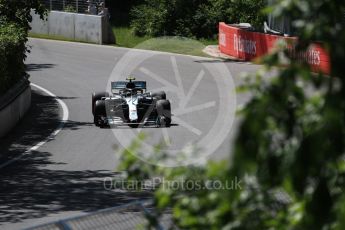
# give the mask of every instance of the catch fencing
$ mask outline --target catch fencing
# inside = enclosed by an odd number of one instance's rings
[[[46,6],[45,7],[51,11],[61,11],[74,13],[87,14],[91,14],[95,15],[99,13],[101,11],[102,5],[103,4],[104,6],[105,2],[104,0],[88,0],[90,1],[84,0],[41,0],[41,3]]]

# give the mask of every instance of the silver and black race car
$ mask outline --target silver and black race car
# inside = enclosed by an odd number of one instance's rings
[[[92,94],[92,110],[94,117],[94,124],[97,126],[102,128],[106,126],[115,127],[127,125],[133,128],[146,126],[163,127],[170,127],[172,119],[171,118],[171,107],[170,103],[166,98],[166,93],[162,91],[157,93],[147,92],[146,83],[145,81],[135,81],[135,78],[127,78],[127,81],[119,81],[111,83],[111,95],[107,92],[95,93]]]

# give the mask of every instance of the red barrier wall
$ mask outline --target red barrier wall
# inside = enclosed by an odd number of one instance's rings
[[[280,36],[248,31],[233,27],[221,22],[219,25],[219,48],[222,53],[244,60],[251,60],[269,53],[274,46],[276,42],[280,39],[284,40],[288,44],[292,44],[298,39],[294,37],[284,37]],[[311,66],[314,71],[321,71],[328,74],[330,73],[330,62],[328,53],[322,48],[320,44],[315,43],[309,47],[308,51],[303,53],[295,54],[296,58],[306,60]],[[288,45],[292,53],[294,53],[293,45]]]

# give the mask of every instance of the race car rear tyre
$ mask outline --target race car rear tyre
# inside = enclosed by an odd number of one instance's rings
[[[99,101],[96,101],[94,109],[94,122],[96,126],[103,128],[105,125],[104,121],[102,121],[102,117],[106,117],[106,108],[105,101],[101,100],[97,100]]]
[[[158,100],[166,100],[166,93],[163,91],[158,91],[160,92],[153,93],[150,95]]]
[[[171,115],[171,105],[169,101],[167,100],[159,100],[158,102],[157,100],[156,106],[158,118],[159,125],[162,127],[170,127],[171,125],[171,120],[172,122]]]
[[[109,97],[109,93],[107,92],[94,92],[92,95],[92,113],[94,116],[95,109],[95,105],[96,101],[101,100],[103,96],[104,97]]]

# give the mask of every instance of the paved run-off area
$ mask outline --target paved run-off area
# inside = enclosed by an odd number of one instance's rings
[[[97,210],[127,203],[132,200],[145,198],[148,194],[127,193],[106,191],[103,186],[103,179],[115,174],[123,142],[119,136],[130,136],[129,132],[137,132],[130,129],[100,129],[94,126],[91,110],[91,92],[96,91],[105,91],[110,76],[118,78],[122,72],[113,72],[114,68],[130,50],[121,48],[35,39],[30,39],[31,52],[26,61],[31,82],[48,90],[65,102],[69,111],[69,117],[63,130],[54,138],[29,155],[1,169],[0,210],[0,229],[19,229],[86,212]],[[140,80],[148,80],[148,89],[168,88],[167,95],[172,102],[173,112],[175,114],[174,125],[168,130],[153,129],[141,130],[154,137],[149,142],[153,144],[167,139],[170,144],[178,146],[182,145],[188,140],[197,142],[207,130],[211,130],[214,121],[216,108],[226,106],[229,101],[223,101],[219,94],[219,90],[234,90],[215,86],[214,77],[209,71],[200,72],[201,66],[223,64],[228,70],[235,85],[241,84],[242,80],[240,76],[242,72],[255,72],[259,67],[251,64],[239,62],[224,62],[219,60],[134,50],[134,61],[127,64],[135,63],[135,57],[148,54],[148,58],[128,74],[133,74]],[[43,140],[57,128],[63,113],[58,103],[39,89],[33,87],[33,105],[29,114],[7,138],[0,140],[1,163],[18,156],[23,152]],[[235,119],[222,143],[209,158],[214,159],[229,158],[231,145],[239,119]],[[248,99],[249,95],[235,95],[236,106],[242,106]],[[215,108],[211,107],[198,108],[195,106],[214,101]],[[180,101],[181,95],[189,98],[187,105]],[[200,109],[191,114],[187,114],[188,108]],[[179,92],[168,91],[175,87]]]

